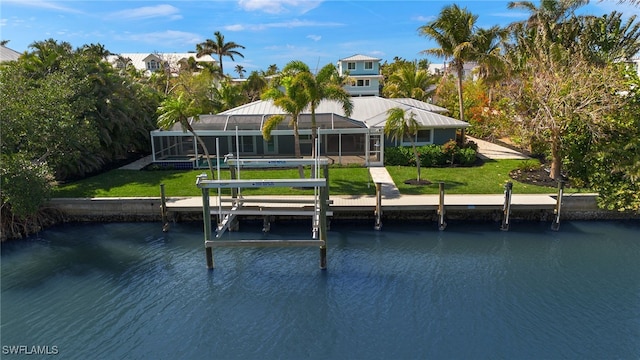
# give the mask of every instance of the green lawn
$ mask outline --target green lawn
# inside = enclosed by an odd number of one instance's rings
[[[60,186],[55,189],[53,197],[149,197],[160,196],[160,184],[165,184],[165,192],[167,196],[201,196],[201,190],[196,187],[196,177],[200,174],[207,171],[199,170],[195,171],[175,170],[142,171],[122,170],[114,170],[96,176]],[[375,187],[370,183],[371,179],[367,168],[337,167],[329,170],[330,193],[335,195],[366,194],[375,195]],[[244,179],[275,179],[298,178],[298,169],[270,170],[260,170],[241,170],[240,177]],[[313,194],[313,189],[307,190],[287,188],[265,188],[255,189],[243,189],[242,193],[246,195],[296,195]],[[221,172],[223,179],[229,179],[231,173],[227,170]],[[223,190],[223,194],[229,194],[231,190]],[[305,176],[311,176],[308,168]]]
[[[421,169],[421,178],[431,181],[432,185],[422,186],[404,185],[405,180],[417,178],[417,171],[415,167],[386,166],[388,171],[402,194],[410,195],[425,194],[437,194],[439,190],[438,182],[445,182],[445,193],[458,194],[492,194],[503,193],[505,183],[509,181],[513,182],[513,193],[528,193],[533,194],[558,192],[556,188],[537,186],[522,183],[515,181],[509,177],[510,171],[515,169],[522,164],[523,160],[497,160],[493,161],[486,161],[482,166],[474,167],[459,167],[431,168]],[[566,189],[570,192],[575,190]]]
[[[57,187],[52,197],[153,197],[160,196],[160,184],[165,184],[166,196],[199,196],[202,192],[195,186],[196,176],[205,171],[163,170],[149,171],[114,170],[103,174]],[[438,194],[438,182],[445,182],[446,193],[455,194],[501,194],[504,190],[504,184],[511,180],[508,175],[510,171],[518,167],[523,162],[519,160],[489,161],[477,167],[435,168],[424,168],[421,172],[422,178],[431,181],[432,185],[424,186],[405,185],[404,180],[416,178],[417,172],[415,167],[403,167],[387,166],[388,170],[402,194],[412,195],[417,194]],[[333,167],[329,169],[330,195],[375,195],[375,190],[367,168],[359,167]],[[298,177],[297,169],[273,170],[241,170],[241,179],[277,179]],[[242,189],[244,195],[293,195],[312,194],[312,190],[304,190],[288,188],[262,188],[258,189]],[[555,193],[557,189],[528,185],[514,182],[514,193]],[[222,179],[229,179],[230,175],[228,171],[222,171]],[[230,190],[225,190],[222,194],[228,194]],[[309,178],[309,169],[305,175]]]

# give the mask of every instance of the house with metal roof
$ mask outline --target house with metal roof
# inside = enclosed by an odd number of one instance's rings
[[[121,53],[107,56],[107,61],[117,68],[124,68],[129,64],[133,65],[137,71],[145,71],[148,75],[159,70],[167,70],[172,74],[176,74],[180,71],[181,62],[192,58],[198,63],[208,63],[215,64],[217,61],[209,55],[206,55],[198,57],[196,53]]]
[[[20,53],[3,45],[0,45],[0,63],[8,62],[12,61],[16,61],[21,55]]]
[[[364,55],[357,54],[346,58],[340,59],[337,65],[339,73],[344,76],[348,76],[348,82],[343,88],[353,96],[379,96],[382,77],[380,74],[380,61],[381,59]]]
[[[389,109],[396,107],[404,109],[409,115],[413,114],[421,127],[413,140],[419,145],[432,144],[442,144],[456,137],[456,130],[468,127],[468,123],[443,115],[448,110],[431,104],[412,99],[389,99],[376,96],[352,97],[353,110],[349,118],[345,115],[340,104],[334,101],[322,101],[316,109],[316,123],[320,146],[320,155],[331,159],[336,163],[344,163],[347,158],[358,159],[367,166],[381,166],[384,162],[384,148],[390,146],[410,146],[409,139],[392,143],[384,134],[384,127]],[[190,119],[192,126],[196,132],[204,141],[211,156],[221,158],[230,153],[252,158],[261,157],[274,157],[285,158],[294,156],[294,143],[293,130],[289,127],[286,119],[271,133],[272,137],[269,141],[263,139],[261,130],[266,120],[273,115],[287,115],[282,109],[274,105],[272,101],[260,100],[225,111],[215,115],[200,115],[198,119]],[[203,154],[203,149],[196,146],[197,142],[191,133],[184,132],[178,123],[170,130],[153,130],[151,134],[154,163],[165,166],[169,165],[178,168],[198,168],[207,166]],[[311,142],[311,115],[309,111],[300,115],[298,121],[302,156],[310,156],[313,144]]]

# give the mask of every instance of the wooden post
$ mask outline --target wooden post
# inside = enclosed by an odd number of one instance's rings
[[[375,184],[376,188],[376,201],[375,218],[375,222],[374,229],[377,230],[381,230],[382,226],[381,218],[382,216],[382,208],[381,204],[382,198],[382,185],[381,183],[377,183]]]
[[[212,232],[211,225],[210,200],[209,195],[209,188],[202,188],[203,215],[204,234],[205,245],[207,241],[211,241],[211,236]],[[212,247],[205,246],[205,252],[207,268],[212,270],[214,267],[213,251]],[[206,180],[207,174],[203,174],[198,177]]]
[[[319,240],[323,241],[323,245],[320,246],[320,266],[319,264],[321,270],[326,270],[327,266],[327,247],[328,243],[327,234],[327,211],[329,198],[328,181],[324,187],[320,187],[320,215],[319,222],[320,227],[319,232],[320,238]]]
[[[445,211],[444,202],[445,190],[444,182],[439,182],[439,204],[438,208],[439,222],[439,230],[441,231],[445,229],[447,225],[445,221]]]
[[[556,206],[554,210],[554,216],[555,214],[554,220],[551,227],[552,230],[557,231],[559,230],[560,222],[561,207],[563,198],[563,192],[565,184],[564,180],[560,180],[559,182],[558,180],[558,193],[557,197]]]
[[[504,187],[505,189],[504,193],[505,195],[505,201],[503,207],[503,217],[502,224],[500,230],[504,231],[508,231],[509,229],[511,201],[512,190],[513,182],[507,182]]]
[[[164,232],[168,232],[169,230],[169,226],[167,214],[166,198],[165,193],[165,186],[162,182],[162,184],[160,184],[161,198],[161,214],[163,226],[162,227],[162,231]]]

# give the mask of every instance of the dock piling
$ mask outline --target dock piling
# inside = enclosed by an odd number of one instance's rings
[[[554,232],[559,230],[560,222],[561,207],[563,198],[563,192],[565,184],[564,180],[560,180],[559,182],[558,180],[558,192],[556,201],[556,205],[554,211],[554,220],[552,224],[551,228]]]
[[[163,182],[161,185],[160,183],[161,201],[161,216],[163,225],[162,227],[162,231],[164,232],[168,232],[169,230],[169,226],[167,213],[167,209],[165,191],[165,186]]]
[[[511,202],[513,183],[511,182],[507,182],[504,187],[504,191],[505,197],[503,208],[503,217],[502,224],[500,230],[505,231],[509,231],[510,219]]]
[[[438,211],[437,211],[439,219],[439,230],[441,231],[445,229],[447,225],[445,221],[445,208],[444,206],[445,186],[444,182],[439,182],[439,200]]]
[[[375,183],[376,191],[376,206],[374,216],[375,214],[375,222],[374,229],[377,230],[381,230],[382,226],[382,220],[381,222],[382,214],[382,204],[381,206],[382,198],[382,184],[380,183]]]

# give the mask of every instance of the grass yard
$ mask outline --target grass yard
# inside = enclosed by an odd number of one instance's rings
[[[106,173],[57,187],[52,196],[64,198],[77,197],[160,197],[160,184],[165,184],[165,192],[167,196],[201,196],[201,190],[195,186],[197,176],[208,171],[198,170],[187,171],[180,170],[135,171],[129,170],[113,170]],[[371,179],[367,168],[343,167],[330,168],[329,175],[330,193],[336,195],[357,195],[375,195],[375,187],[370,183]],[[299,178],[297,167],[293,169],[273,170],[241,170],[240,177],[244,179],[276,179]],[[306,190],[287,188],[265,188],[255,189],[243,189],[242,193],[246,195],[298,195],[313,194],[313,189]],[[221,179],[230,179],[230,171],[221,171]],[[223,194],[230,194],[230,190],[223,190]],[[310,172],[307,168],[306,177],[310,177]]]
[[[526,184],[514,181],[509,176],[509,172],[522,164],[522,160],[499,160],[485,162],[482,166],[472,167],[421,168],[421,177],[432,182],[432,185],[422,186],[405,185],[403,181],[417,178],[417,171],[415,167],[405,167],[387,166],[388,170],[401,193],[407,195],[438,194],[438,182],[445,182],[446,193],[455,194],[502,194],[506,181],[513,181],[513,193],[555,193],[557,189]],[[155,197],[160,196],[160,184],[165,184],[166,196],[200,196],[202,191],[195,186],[196,176],[207,171],[162,170],[150,171],[114,170],[96,176],[60,186],[54,190],[53,197]],[[329,171],[330,195],[374,195],[375,191],[367,167],[331,167]],[[280,170],[241,170],[241,179],[271,179],[298,178],[298,172],[296,168]],[[261,188],[257,189],[242,189],[244,195],[297,195],[312,194],[314,190],[304,190],[288,188]],[[231,174],[227,171],[222,171],[222,179],[229,179]],[[576,192],[576,189],[567,189],[566,192]],[[223,194],[230,194],[230,190],[223,190]],[[305,176],[311,176],[308,168]]]
[[[417,169],[413,167],[386,166],[388,171],[402,194],[408,195],[431,194],[438,194],[439,188],[438,182],[445,182],[445,192],[453,194],[496,194],[503,193],[505,183],[509,181],[513,182],[513,193],[543,194],[557,192],[557,188],[538,186],[517,182],[510,178],[509,173],[520,166],[524,162],[521,160],[496,160],[485,162],[482,166],[470,167],[421,168],[421,178],[431,181],[432,185],[418,186],[404,184],[405,180],[417,178]],[[576,192],[567,188],[568,192]]]

